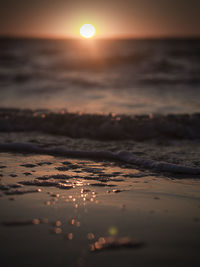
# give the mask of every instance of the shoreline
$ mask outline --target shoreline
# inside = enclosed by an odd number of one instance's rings
[[[5,190],[1,191],[0,202],[2,206],[1,213],[0,235],[2,240],[2,263],[6,266],[16,265],[25,266],[62,266],[66,265],[73,266],[111,266],[121,266],[123,261],[125,267],[133,263],[137,266],[159,266],[163,261],[164,266],[171,266],[175,261],[177,266],[191,266],[191,264],[198,264],[200,260],[198,256],[200,211],[199,203],[200,197],[199,192],[200,180],[184,179],[180,180],[164,178],[160,175],[155,175],[147,171],[137,170],[129,165],[122,166],[115,162],[58,157],[43,155],[28,155],[8,153],[0,153],[1,166],[3,161],[5,167],[0,169],[1,177],[1,184],[7,185],[13,194],[5,194]],[[91,252],[91,248],[101,237],[105,239],[106,248],[97,247],[98,252]],[[41,181],[41,186],[27,185],[22,185],[22,181]],[[66,184],[68,188],[59,188],[51,185],[60,183]],[[38,189],[38,188],[42,190],[34,193],[26,191]],[[137,249],[136,244],[145,244]]]

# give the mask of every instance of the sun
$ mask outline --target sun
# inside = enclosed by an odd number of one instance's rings
[[[80,31],[80,35],[83,37],[88,39],[94,37],[94,36],[96,32],[95,27],[91,24],[85,24],[81,26]]]

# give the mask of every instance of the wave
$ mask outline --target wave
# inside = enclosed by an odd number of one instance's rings
[[[67,113],[68,112],[55,113],[45,110],[38,110],[34,111],[30,110],[10,109],[0,109],[0,132],[31,132],[35,131],[50,134],[67,136],[73,138],[82,138],[104,140],[132,140],[141,141],[155,139],[180,139],[191,140],[200,139],[200,114],[166,115],[140,115],[136,116],[126,115],[119,115],[107,114],[109,115],[93,114]]]
[[[0,152],[10,151],[22,153],[27,153],[46,154],[50,155],[70,157],[81,158],[88,158],[97,159],[110,160],[119,161],[127,163],[147,169],[162,172],[174,173],[181,174],[200,175],[200,168],[196,167],[192,167],[181,165],[158,161],[149,159],[145,159],[141,157],[136,156],[128,151],[120,151],[115,153],[108,151],[79,151],[69,150],[64,147],[50,148],[44,148],[34,144],[26,143],[10,143],[6,144],[0,144]]]

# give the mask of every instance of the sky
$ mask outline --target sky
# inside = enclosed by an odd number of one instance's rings
[[[0,36],[44,37],[61,38],[74,38],[79,37],[79,31],[81,24],[88,23],[94,24],[97,32],[96,36],[100,38],[127,38],[184,37],[193,37],[200,36],[200,0],[70,0],[0,0]]]

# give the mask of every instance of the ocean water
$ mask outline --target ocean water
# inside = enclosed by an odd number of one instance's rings
[[[145,266],[181,267],[199,266],[200,198],[200,40],[98,40],[88,41],[0,39],[0,202],[1,206],[0,213],[1,260],[2,266],[75,266],[79,267],[108,266]]]
[[[0,46],[0,120],[1,144],[9,143],[9,146],[0,146],[1,150],[15,151],[17,142],[17,151],[27,149],[31,151],[32,145],[53,149],[52,151],[41,150],[41,153],[56,153],[54,149],[59,147],[57,153],[62,155],[62,148],[66,153],[76,151],[75,156],[86,157],[92,151],[106,156],[107,152],[118,153],[125,150],[125,156],[112,155],[112,160],[132,161],[132,163],[149,169],[153,168],[166,171],[170,169],[181,170],[175,166],[159,165],[161,161],[178,164],[194,168],[199,168],[200,112],[200,40],[52,40],[27,39],[1,39]],[[199,169],[191,171],[199,174]],[[127,153],[133,153],[134,159]],[[180,152],[179,146],[183,148]]]
[[[145,114],[188,114],[199,112],[200,102],[200,40],[74,40],[0,39],[0,107],[6,107],[40,109],[48,109],[54,111],[64,110],[70,112],[93,113],[109,113],[138,115]]]

